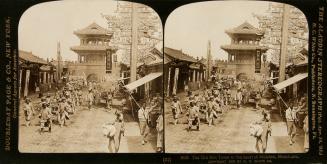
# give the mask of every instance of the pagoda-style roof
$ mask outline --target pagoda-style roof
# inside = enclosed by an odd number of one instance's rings
[[[244,23],[235,28],[224,31],[229,35],[232,36],[236,34],[237,35],[243,34],[246,35],[256,35],[260,36],[264,34],[264,32],[259,29],[254,27],[254,26],[247,22],[244,22]]]
[[[111,46],[103,45],[80,45],[78,46],[73,46],[72,45],[71,50],[76,51],[106,51],[108,49],[116,50],[114,49],[117,49]]]
[[[184,53],[180,50],[173,49],[171,48],[165,47],[164,50],[164,54],[173,59],[182,60],[180,61],[185,61],[193,63],[196,63],[197,61],[196,59]]]
[[[229,51],[243,50],[247,51],[245,50],[254,50],[261,49],[263,51],[267,51],[268,49],[267,47],[253,44],[233,44],[229,45],[222,45],[221,48],[226,51],[228,52]]]
[[[112,32],[102,27],[94,22],[85,28],[78,30],[74,31],[74,34],[79,35],[77,36],[82,35],[105,35],[112,34]]]
[[[47,61],[35,55],[31,52],[23,51],[24,50],[19,50],[19,59],[30,63],[41,64],[46,65],[48,64]]]

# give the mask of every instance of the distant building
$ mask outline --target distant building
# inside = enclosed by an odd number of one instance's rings
[[[181,92],[185,90],[185,86],[189,86],[189,90],[193,90],[198,89],[202,82],[204,82],[206,78],[205,69],[205,65],[191,56],[184,53],[180,50],[177,50],[172,48],[164,47],[164,59],[167,60],[164,69],[165,78],[164,79],[164,84],[166,96],[169,96]]]
[[[283,81],[274,85],[275,90],[281,93],[285,93],[285,97],[292,98],[297,98],[307,94],[307,90],[308,64],[308,52],[306,49],[302,49],[301,51],[295,54],[292,54],[292,58],[290,59],[291,63],[288,63],[286,69],[286,80]],[[285,98],[284,97],[287,101],[290,99]]]
[[[113,33],[110,31],[102,27],[95,23],[93,23],[85,28],[73,32],[80,40],[80,45],[71,47],[71,50],[78,54],[78,62],[68,65],[68,71],[72,74],[80,75],[84,73],[88,80],[93,79],[102,80],[108,77],[113,77],[111,76],[120,77],[120,64],[117,64],[117,57],[115,53],[116,49],[109,44]]]
[[[138,62],[137,65],[137,80],[130,83],[125,86],[129,91],[136,90],[138,90],[136,94],[138,98],[147,98],[153,96],[157,94],[161,95],[163,92],[163,88],[162,90],[163,84],[163,65],[167,60],[163,59],[163,55],[162,52],[155,48],[150,51],[149,52],[144,59],[143,62]]]
[[[231,74],[237,77],[244,76],[242,77],[252,78],[256,76],[261,74],[262,56],[261,54],[266,52],[267,48],[263,46],[259,45],[260,39],[263,37],[264,33],[247,22],[244,23],[235,28],[225,31],[230,36],[231,40],[231,44],[222,46],[220,47],[228,53],[227,67]]]
[[[51,88],[51,84],[55,83],[56,75],[56,68],[45,60],[37,56],[31,52],[23,51],[24,50],[19,50],[19,87],[20,97],[27,96],[31,94],[35,93],[36,86],[37,87],[38,87],[43,91],[47,91]]]

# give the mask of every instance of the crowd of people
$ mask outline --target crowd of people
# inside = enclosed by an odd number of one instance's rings
[[[48,131],[51,132],[53,122],[55,122],[61,127],[63,127],[74,113],[77,111],[77,107],[82,105],[84,101],[83,88],[85,88],[85,84],[83,80],[75,80],[66,83],[64,87],[56,89],[55,93],[51,95],[48,93],[44,96],[41,97],[41,102],[36,104],[31,103],[31,99],[26,97],[24,99],[23,111],[25,116],[26,126],[31,126],[31,120],[35,114],[40,120],[40,133],[44,132],[45,128],[48,128]]]
[[[231,109],[231,105],[236,105],[236,109],[240,109],[241,105],[245,103],[243,101],[245,96],[244,95],[245,91],[244,90],[245,85],[239,81],[228,78],[222,78],[215,81],[212,85],[207,87],[200,91],[194,93],[189,90],[185,103],[181,103],[179,98],[177,95],[173,95],[173,100],[171,106],[174,122],[173,120],[173,124],[178,124],[180,118],[184,116],[188,116],[188,127],[189,131],[193,126],[196,126],[198,131],[200,128],[200,124],[202,120],[210,126],[214,125],[216,121],[220,119],[226,112]],[[236,90],[236,92],[233,91]]]
[[[171,108],[173,119],[173,124],[175,125],[179,123],[186,117],[188,121],[187,131],[191,131],[195,126],[198,131],[203,124],[207,124],[210,128],[218,121],[223,119],[223,115],[231,109],[242,109],[243,106],[249,103],[253,104],[253,109],[258,111],[260,113],[260,119],[252,122],[250,126],[250,134],[255,137],[256,141],[255,148],[258,153],[265,153],[267,148],[268,137],[271,136],[272,128],[270,113],[274,104],[270,98],[268,103],[266,105],[263,100],[264,95],[270,95],[269,90],[273,89],[267,82],[260,83],[260,86],[254,86],[255,84],[251,82],[246,82],[228,78],[224,79],[222,78],[214,81],[211,86],[205,88],[194,92],[188,91],[185,103],[180,101],[182,100],[177,95],[173,95],[172,101],[170,106]],[[309,148],[308,139],[308,118],[307,114],[301,119],[299,114],[307,109],[306,97],[304,96],[295,104],[290,102],[285,111],[285,117],[289,139],[289,144],[291,145],[295,143],[294,137],[298,134],[296,130],[303,127],[304,132],[304,150],[307,152]],[[303,126],[298,125],[303,124]]]
[[[147,142],[148,135],[150,132],[150,128],[154,127],[155,125],[157,136],[157,152],[162,152],[163,150],[163,134],[164,136],[163,129],[163,119],[162,104],[163,100],[161,96],[158,95],[147,99],[145,100],[147,101],[143,103],[138,110],[138,116],[140,131],[140,133],[142,137],[142,145],[145,145]]]

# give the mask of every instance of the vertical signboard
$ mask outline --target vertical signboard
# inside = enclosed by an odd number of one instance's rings
[[[106,54],[106,73],[111,73],[112,69],[112,55],[109,49],[108,51],[107,49]]]
[[[259,49],[256,50],[255,61],[255,73],[260,73],[261,65],[261,50]]]

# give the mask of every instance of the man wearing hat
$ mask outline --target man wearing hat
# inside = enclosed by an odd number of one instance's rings
[[[175,126],[178,122],[178,117],[181,112],[182,114],[182,108],[180,102],[178,100],[177,96],[175,96],[174,95],[172,104],[171,106],[174,120],[174,124]]]
[[[28,98],[26,98],[25,101],[23,109],[24,109],[24,112],[26,123],[27,128],[29,125],[30,127],[30,121],[32,116],[34,112],[33,105],[32,107],[31,100]]]

